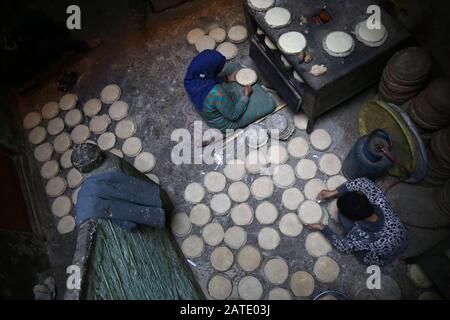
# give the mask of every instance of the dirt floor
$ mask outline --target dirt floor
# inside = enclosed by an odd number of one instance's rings
[[[172,131],[178,128],[193,130],[193,122],[200,119],[183,88],[183,79],[187,66],[196,53],[194,47],[186,43],[186,34],[192,29],[198,27],[209,29],[215,26],[227,27],[245,23],[240,0],[200,1],[196,0],[158,14],[148,14],[147,8],[107,8],[99,17],[101,28],[89,24],[104,41],[102,46],[87,54],[67,57],[50,71],[41,77],[40,86],[29,96],[21,98],[21,110],[23,114],[61,96],[56,87],[55,80],[61,70],[74,70],[82,75],[74,90],[82,103],[97,96],[106,84],[117,83],[122,89],[122,99],[130,105],[130,116],[138,125],[137,136],[142,139],[144,148],[157,156],[156,174],[176,205],[176,212],[189,212],[191,207],[185,202],[182,196],[185,187],[192,182],[202,182],[207,171],[223,169],[223,165],[174,165],[170,158],[172,147],[176,144],[170,140]],[[374,87],[358,95],[322,117],[315,125],[332,133],[333,143],[329,151],[335,153],[343,160],[357,138],[356,118],[362,104],[377,95]],[[399,185],[388,196],[401,220],[422,225],[442,225],[443,221],[435,211],[431,199],[432,189],[408,185]],[[327,289],[339,290],[354,298],[367,279],[366,268],[352,256],[344,256],[334,250],[328,255],[338,262],[341,272],[336,282],[324,285],[317,281],[313,296]],[[48,215],[42,219],[47,235],[51,260],[59,284],[60,294],[64,290],[65,268],[70,264],[75,244],[75,233],[60,237],[55,231],[55,222],[47,208]],[[283,237],[280,246],[273,252],[263,252],[265,260],[273,256],[281,256],[289,262],[290,273],[303,270],[311,273],[315,259],[308,255],[303,244],[308,232],[305,228],[298,238]],[[448,231],[432,231],[409,228],[411,241],[405,256],[418,255],[448,235]],[[407,278],[405,265],[397,261],[382,269],[383,275],[389,275],[399,284],[402,299],[415,299],[421,294]],[[193,260],[196,266],[191,267],[201,286],[207,295],[206,284],[214,271],[209,262],[209,256],[213,248],[209,247],[201,257]],[[239,55],[235,60],[246,66],[253,65],[248,55],[249,43],[238,45]],[[255,222],[246,228],[249,243],[257,247],[257,232],[261,227]],[[227,273],[235,285],[244,274],[235,264]],[[276,204],[280,202],[282,190],[278,188],[271,201]],[[387,186],[394,180],[387,178],[378,182],[382,188]],[[94,31],[85,29],[78,36],[93,35]],[[259,279],[264,278],[260,267],[254,274]],[[231,226],[231,221],[220,217],[225,227]],[[266,295],[272,286],[263,280]],[[337,223],[331,222],[331,228],[341,230]],[[201,229],[194,226],[192,233],[199,234]],[[230,298],[238,299],[236,289]],[[280,287],[289,288],[289,280]],[[304,132],[297,131],[296,135],[307,136]],[[293,166],[297,163],[292,159],[289,163]],[[280,214],[285,214],[285,209],[280,208]],[[298,181],[297,186],[302,188],[303,184]],[[115,147],[120,147],[122,142],[118,142]],[[248,177],[248,183],[254,179]],[[178,239],[181,245],[183,239]]]

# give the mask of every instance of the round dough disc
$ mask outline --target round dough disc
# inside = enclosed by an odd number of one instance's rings
[[[109,152],[117,156],[118,157],[123,158],[124,156],[122,151],[118,149],[114,148],[110,150],[109,151]]]
[[[324,256],[318,259],[315,264],[313,268],[313,271],[319,281],[325,283],[329,283],[334,282],[337,278],[340,272],[340,269],[337,263],[332,259],[328,257]]]
[[[283,192],[282,199],[282,204],[286,209],[291,210],[297,210],[300,204],[304,201],[304,197],[302,192],[299,189],[295,188],[291,188]]]
[[[224,241],[226,245],[232,249],[236,249],[235,250],[239,249],[246,243],[247,239],[247,232],[241,227],[237,226],[233,226],[226,231],[224,235]]]
[[[265,22],[272,28],[281,28],[286,26],[290,24],[291,22],[291,13],[287,9],[280,7],[275,7],[268,10],[265,15]]]
[[[258,205],[255,211],[255,216],[259,223],[264,225],[269,225],[274,223],[278,217],[278,211],[276,207],[271,203],[267,201],[264,201]]]
[[[40,127],[36,127],[31,130],[28,136],[29,141],[33,144],[41,144],[47,137],[47,132],[45,128],[38,126]]]
[[[64,132],[60,134],[55,138],[53,143],[54,149],[57,153],[63,153],[69,149],[72,145],[71,135],[70,137],[69,134],[68,134]]]
[[[190,183],[185,189],[184,194],[184,198],[187,202],[195,204],[200,203],[203,199],[205,195],[205,190],[201,184],[197,183]]]
[[[248,37],[248,33],[247,29],[243,26],[239,25],[231,27],[228,31],[228,38],[231,42],[236,43],[240,43],[244,42],[247,38]]]
[[[408,264],[407,267],[407,274],[409,279],[413,282],[415,286],[422,289],[426,289],[431,287],[434,285],[433,284],[426,274],[424,272],[420,266],[416,264]]]
[[[288,149],[287,149],[290,155],[295,158],[302,158],[307,155],[309,151],[309,147],[308,143],[305,138],[299,137],[297,137],[293,139],[288,143]]]
[[[224,193],[219,193],[221,194],[216,194],[211,198],[210,205],[211,209],[213,210],[216,215],[225,215],[230,209],[231,205],[231,201],[229,197]]]
[[[237,55],[238,53],[238,49],[236,45],[230,42],[224,42],[220,44],[219,44],[217,48],[215,49],[219,52],[227,59],[225,60],[230,60],[234,59]]]
[[[283,64],[286,68],[292,68],[292,65],[285,56],[281,55],[280,58]]]
[[[240,70],[239,70],[237,74],[236,75],[236,81],[242,86],[252,85],[256,83],[258,78],[256,72],[252,69],[248,68],[244,68]]]
[[[251,224],[253,220],[253,211],[250,206],[246,203],[242,203],[232,208],[231,213],[231,218],[235,225],[239,226],[243,226]]]
[[[252,183],[251,188],[251,192],[256,199],[259,200],[263,200],[272,196],[274,191],[274,184],[271,178],[266,176],[257,179]]]
[[[315,285],[314,282],[314,278],[308,272],[302,271],[298,271],[291,275],[290,283],[290,287],[295,296],[300,297],[307,297],[311,295],[313,293]]]
[[[52,160],[45,162],[42,166],[40,172],[41,176],[45,179],[50,179],[54,177],[58,174],[60,167],[59,169],[59,164],[58,162],[54,160]]]
[[[235,159],[228,162],[223,171],[225,176],[229,179],[233,181],[240,181],[245,175],[245,165],[243,161],[239,159]]]
[[[78,99],[77,95],[73,94],[65,94],[59,101],[59,108],[62,110],[67,111],[74,108],[76,106]]]
[[[84,104],[83,109],[84,114],[89,117],[93,117],[95,116],[101,111],[102,107],[102,103],[100,99],[95,98],[89,100]]]
[[[267,47],[272,50],[278,50],[278,47],[272,42],[268,36],[265,36],[264,42]]]
[[[264,291],[263,287],[260,281],[256,278],[252,276],[246,276],[240,280],[238,286],[238,292],[240,297],[244,300],[257,300],[261,299],[262,296]]]
[[[137,130],[137,126],[135,122],[133,120],[129,119],[124,119],[117,123],[115,130],[115,135],[121,139],[125,139],[129,138],[135,134]]]
[[[315,149],[320,151],[324,151],[330,147],[332,142],[332,138],[328,132],[322,129],[315,129],[310,136],[310,140],[312,145]]]
[[[218,271],[224,272],[231,268],[234,262],[234,256],[231,250],[226,247],[222,246],[223,247],[218,247],[213,250],[210,256],[210,262],[213,268]]]
[[[69,188],[73,188],[72,189],[76,188],[80,186],[84,179],[84,176],[75,168],[73,168],[68,172],[67,177],[67,181]]]
[[[266,228],[261,229],[258,234],[258,243],[261,248],[265,250],[273,250],[278,247],[279,243],[280,245],[281,239],[279,233],[274,228],[268,227],[264,227]]]
[[[34,150],[34,156],[38,162],[44,162],[50,160],[53,154],[54,150],[53,146],[49,143],[47,142],[37,146]]]
[[[63,217],[69,214],[73,207],[73,206],[72,202],[70,198],[66,196],[60,196],[55,199],[52,204],[51,210],[54,216],[59,217]]]
[[[286,214],[280,219],[279,226],[280,231],[285,235],[291,237],[296,237],[300,235],[303,229],[303,225],[300,222],[298,216],[294,213],[290,213]]]
[[[211,221],[212,216],[210,208],[207,205],[203,204],[197,204],[191,209],[189,218],[190,218],[191,223],[198,226],[203,226],[207,224]]]
[[[89,123],[89,128],[93,133],[98,134],[103,134],[107,129],[111,121],[107,115],[105,114],[101,115],[93,116]]]
[[[278,42],[278,46],[280,50],[284,53],[288,55],[295,55],[299,54],[304,51],[305,48],[307,43],[306,39],[302,33],[293,31],[285,33],[279,38]]]
[[[326,186],[324,182],[318,179],[312,179],[305,185],[304,192],[307,199],[316,201],[318,195],[321,191],[326,189]]]
[[[122,150],[124,154],[130,157],[133,157],[138,155],[142,150],[142,143],[140,139],[136,137],[131,137],[127,139],[126,139],[122,146]]]
[[[329,203],[327,210],[330,216],[334,221],[338,221],[338,214],[337,199],[335,199]]]
[[[274,288],[269,292],[268,296],[268,300],[292,300],[292,297],[289,291],[283,288]]]
[[[79,124],[81,125],[77,125],[72,131],[70,136],[74,143],[76,144],[80,144],[84,142],[89,138],[90,134],[90,128],[85,125]]]
[[[72,192],[71,199],[73,204],[76,205],[79,191],[80,191],[80,187],[76,189]]]
[[[226,183],[226,178],[222,173],[216,172],[210,172],[208,173],[207,173],[204,179],[204,184],[207,190],[212,193],[216,193],[221,192],[224,190]]]
[[[326,238],[319,232],[312,232],[306,237],[305,246],[306,249],[309,255],[310,255],[317,258],[323,256],[325,256],[331,252],[332,248],[330,244]]]
[[[148,152],[143,152],[136,156],[134,160],[134,167],[140,171],[141,172],[146,173],[154,169],[154,168],[156,164],[156,159],[154,155],[152,153]]]
[[[342,165],[341,161],[337,155],[330,153],[328,153],[321,156],[319,163],[319,167],[322,172],[330,176],[336,175],[337,174],[341,171],[342,167]]]
[[[106,151],[111,150],[114,146],[116,142],[116,140],[115,135],[111,132],[106,132],[99,136],[99,137],[97,140],[98,146],[99,146],[101,150]]]
[[[75,229],[75,220],[72,216],[68,215],[67,215],[63,217],[58,221],[57,228],[58,233],[63,235],[71,232]]]
[[[72,149],[68,149],[62,154],[60,160],[60,164],[62,168],[67,169],[72,168],[73,166],[71,159],[72,154],[73,150]]]
[[[293,186],[295,184],[296,178],[294,171],[294,169],[289,165],[286,164],[278,166],[274,169],[273,180],[274,183],[277,187],[282,188],[289,188]]]
[[[261,173],[263,169],[267,166],[269,162],[268,161],[267,156],[264,151],[258,150],[252,150],[247,156],[245,160],[245,167],[249,172],[253,174],[257,174]]]
[[[59,106],[57,102],[53,101],[54,102],[49,102],[44,105],[41,110],[42,118],[48,120],[52,119],[58,115],[59,113]]]
[[[261,11],[265,11],[273,6],[275,2],[275,0],[248,0],[248,3],[250,7],[256,10]]]
[[[42,117],[40,113],[38,112],[29,112],[25,117],[23,121],[23,125],[24,129],[29,130],[34,128],[38,126],[42,121]]]
[[[64,119],[65,124],[69,127],[74,127],[82,122],[82,113],[77,109],[73,109],[69,111],[68,111],[65,116]]]
[[[49,134],[54,136],[57,135],[63,131],[65,126],[64,123],[64,121],[60,118],[59,117],[50,120],[47,125],[47,130]]]
[[[205,35],[200,37],[199,37],[195,43],[195,47],[198,52],[200,53],[205,50],[212,50],[216,47],[216,43],[214,39],[211,37],[207,35]]]
[[[394,279],[388,275],[382,275],[381,278],[381,289],[379,290],[374,290],[373,293],[378,300],[400,300],[402,295],[400,287]]]
[[[295,170],[296,176],[300,179],[304,180],[308,180],[314,178],[317,172],[317,166],[314,161],[313,161],[309,159],[301,159],[296,166]]]
[[[119,121],[125,118],[128,114],[129,106],[126,102],[120,100],[115,102],[109,107],[108,113],[111,119],[116,120],[114,121]]]
[[[372,47],[377,47],[383,45],[386,40],[388,36],[388,33],[385,26],[381,23],[381,28],[377,29],[369,29],[367,26],[367,20],[364,20],[357,25],[355,30],[357,39],[367,46]]]
[[[114,84],[110,84],[105,87],[104,88],[101,92],[100,97],[102,102],[106,104],[112,104],[120,99],[121,93],[121,89],[118,85]]]
[[[345,32],[339,31],[335,31],[330,33],[325,37],[323,45],[324,45],[324,48],[330,55],[338,57],[343,57],[349,55],[353,51],[354,45],[354,41],[351,35]]]
[[[250,196],[250,190],[248,186],[243,182],[234,182],[229,186],[228,190],[228,194],[231,199],[235,202],[239,203],[247,201]]]
[[[231,294],[233,288],[232,283],[228,278],[222,275],[215,275],[209,280],[208,285],[208,292],[211,297],[217,300],[224,300],[228,298]]]
[[[263,269],[266,279],[271,283],[277,285],[284,283],[287,279],[289,275],[289,268],[287,263],[284,259],[280,258],[273,258],[275,259],[268,260],[265,264]]]
[[[278,165],[287,162],[289,155],[287,151],[283,146],[276,144],[277,145],[272,145],[268,150],[267,159],[271,164]]]
[[[347,182],[347,180],[344,176],[338,175],[331,177],[327,180],[327,189],[333,191],[337,189],[340,186]]]
[[[57,197],[63,194],[65,191],[67,187],[67,183],[65,179],[59,176],[51,178],[47,183],[46,186],[46,192],[49,197]]]
[[[227,36],[227,32],[223,28],[217,27],[212,29],[211,29],[208,35],[214,39],[216,43],[220,43],[224,42]]]
[[[186,213],[177,213],[172,217],[171,224],[171,229],[174,234],[179,237],[183,237],[190,233],[192,229],[192,226],[189,218]]]
[[[305,200],[300,206],[298,210],[298,215],[300,219],[303,223],[307,225],[319,223],[321,220],[323,215],[323,211],[319,204],[315,202],[310,200]]]
[[[304,113],[301,112],[295,115],[293,120],[295,125],[297,129],[301,130],[305,130],[307,129],[308,119]]]
[[[191,235],[184,240],[181,247],[183,254],[188,258],[196,258],[200,257],[203,253],[205,249],[205,245],[203,239],[200,237],[196,235]]]
[[[202,232],[202,236],[204,240],[207,244],[211,246],[215,246],[222,242],[224,238],[224,230],[221,224],[217,223],[209,223],[203,228]]]
[[[187,34],[187,40],[189,44],[194,45],[199,38],[205,35],[205,33],[202,29],[198,28],[196,28],[192,30]]]
[[[242,247],[239,252],[237,256],[237,262],[239,266],[243,271],[247,272],[251,272],[255,270],[260,266],[262,259],[262,257],[260,253],[255,247],[249,245],[245,245],[247,246]]]

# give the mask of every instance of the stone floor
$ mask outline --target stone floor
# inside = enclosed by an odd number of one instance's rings
[[[98,95],[106,84],[115,83],[121,86],[123,92],[122,99],[130,104],[130,115],[136,122],[139,128],[136,135],[142,139],[145,149],[157,155],[157,165],[153,172],[160,178],[162,186],[169,192],[179,211],[190,212],[182,196],[185,186],[191,182],[201,182],[208,171],[222,169],[223,165],[202,166],[185,165],[177,166],[172,163],[170,157],[172,148],[175,144],[170,138],[172,131],[180,127],[193,131],[193,122],[200,119],[194,110],[183,88],[183,78],[188,64],[196,53],[195,49],[186,42],[185,37],[191,28],[200,27],[206,29],[216,26],[227,28],[236,24],[245,24],[240,0],[222,0],[204,1],[196,0],[156,15],[147,14],[145,9],[125,7],[121,9],[124,14],[120,16],[110,7],[99,20],[105,23],[97,31],[104,41],[102,46],[88,54],[68,57],[41,77],[40,86],[29,96],[21,98],[21,111],[24,115],[29,110],[43,105],[47,101],[58,99],[61,94],[56,90],[55,79],[62,70],[75,70],[82,75],[74,91],[83,102]],[[376,89],[372,87],[323,116],[317,123],[317,127],[332,131],[333,143],[331,150],[343,159],[357,138],[356,117],[362,104],[376,95]],[[396,211],[404,221],[422,225],[442,225],[442,218],[435,212],[431,200],[432,190],[418,186],[400,185],[391,191],[389,196]],[[70,263],[75,244],[75,235],[60,236],[55,233],[55,225],[47,208],[48,215],[42,218],[45,224],[51,260],[58,280],[60,292],[64,290],[65,269]],[[365,266],[360,265],[353,256],[344,256],[334,250],[330,255],[341,266],[341,273],[337,281],[329,285],[322,285],[317,282],[314,294],[326,289],[340,290],[354,297],[356,283],[366,281]],[[288,239],[282,236],[282,243],[271,255],[281,256],[288,260],[291,273],[300,270],[312,272],[313,258],[308,255],[304,247],[304,240],[309,231],[305,229],[298,238]],[[414,255],[422,252],[448,235],[448,231],[433,231],[410,228],[411,242],[406,255]],[[404,299],[416,299],[420,293],[406,277],[406,267],[398,261],[383,269],[383,273],[395,279],[399,285]],[[203,290],[213,272],[209,262],[210,247],[203,256],[195,260],[196,267],[191,266]],[[249,44],[239,44],[239,55],[235,60],[249,66],[253,65],[248,56]],[[256,243],[256,222],[248,228],[250,243]],[[242,272],[234,266],[227,274],[236,281],[242,276]],[[385,188],[393,180],[387,177],[378,183]],[[281,196],[279,188],[271,201],[276,204]],[[231,298],[238,298],[235,291]],[[262,277],[260,268],[257,276]],[[83,31],[92,35],[93,31]],[[283,286],[288,287],[288,280]],[[331,225],[338,230],[339,226]]]

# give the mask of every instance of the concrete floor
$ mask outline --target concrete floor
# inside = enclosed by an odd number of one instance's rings
[[[119,17],[116,9],[107,8],[103,16],[99,19],[102,23],[98,33],[105,40],[102,46],[88,54],[69,57],[41,77],[41,86],[29,96],[21,99],[21,110],[24,115],[29,109],[60,97],[54,81],[61,70],[75,70],[82,75],[75,89],[82,102],[97,96],[106,84],[117,83],[123,90],[122,99],[130,104],[130,115],[138,125],[137,136],[143,140],[144,149],[157,154],[157,165],[153,172],[160,178],[162,186],[168,191],[179,211],[189,212],[190,208],[186,205],[182,196],[185,186],[192,181],[201,182],[207,171],[223,169],[223,165],[205,166],[176,166],[171,162],[170,153],[174,143],[169,139],[173,129],[186,128],[192,132],[194,120],[201,120],[194,110],[183,88],[183,78],[187,66],[196,53],[194,48],[186,43],[185,36],[192,28],[199,27],[207,29],[217,25],[227,28],[236,24],[244,24],[241,0],[224,0],[206,1],[196,0],[156,15],[148,14],[146,9],[123,7]],[[331,150],[343,159],[357,138],[356,117],[362,104],[376,95],[376,88],[371,88],[323,116],[316,126],[333,133],[333,144]],[[434,210],[431,200],[432,190],[418,186],[400,185],[393,190],[389,196],[396,211],[404,221],[422,225],[442,225],[443,221]],[[44,219],[48,236],[51,261],[55,269],[61,295],[64,287],[65,269],[70,263],[74,248],[75,235],[56,236],[54,223],[50,215]],[[318,282],[314,295],[325,289],[334,289],[346,292],[354,298],[355,283],[366,282],[365,266],[360,265],[353,256],[344,256],[334,250],[330,255],[341,267],[341,273],[337,281],[329,285],[323,285]],[[304,241],[308,232],[305,228],[298,238],[282,238],[282,243],[272,255],[282,256],[289,260],[290,272],[305,270],[311,272],[315,260],[305,252]],[[430,231],[410,228],[411,243],[405,256],[418,254],[426,250],[450,233],[446,231]],[[406,267],[398,261],[383,269],[383,273],[395,279],[399,285],[404,299],[416,299],[420,293],[406,277]],[[191,267],[203,289],[213,272],[209,262],[209,247],[205,254],[195,261],[198,267]],[[249,66],[253,65],[248,56],[249,43],[239,44],[239,56],[235,60]],[[257,246],[254,222],[248,229],[250,243]],[[243,274],[235,265],[227,274],[237,281]],[[274,196],[273,202],[278,204],[282,192],[279,188]],[[387,178],[378,183],[386,187],[393,179]],[[89,30],[81,32],[80,37],[93,33]],[[220,219],[227,228],[231,223],[225,219]],[[262,279],[260,268],[255,275]],[[338,226],[332,223],[332,228],[339,230]],[[235,290],[231,298],[238,298]],[[198,233],[200,229],[194,228],[193,232]]]

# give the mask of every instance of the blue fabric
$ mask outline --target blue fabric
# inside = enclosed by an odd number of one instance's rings
[[[225,57],[217,51],[213,50],[205,50],[196,56],[192,61],[187,71],[184,81],[185,88],[191,100],[199,111],[203,111],[203,103],[205,99],[214,86],[223,82],[218,77],[225,65],[226,61]]]
[[[165,226],[165,214],[160,197],[160,190],[158,186],[150,181],[146,181],[133,177],[121,172],[111,172],[97,175],[87,178],[81,187],[75,209],[76,215],[76,224],[79,226],[88,219],[107,219],[127,230],[131,230],[135,228],[139,225],[151,226],[161,228]]]

